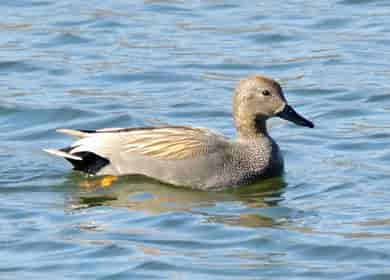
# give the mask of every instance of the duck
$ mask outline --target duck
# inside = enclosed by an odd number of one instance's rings
[[[283,176],[284,168],[283,158],[280,148],[270,135],[267,128],[267,120],[273,117],[278,117],[292,122],[300,126],[313,128],[315,124],[299,114],[288,104],[280,84],[270,77],[259,75],[253,75],[240,80],[234,91],[233,100],[233,115],[236,132],[236,139],[231,139],[209,129],[178,125],[163,125],[143,127],[117,128],[106,128],[95,130],[60,129],[56,131],[79,138],[69,146],[59,149],[43,149],[47,153],[62,157],[71,163],[74,170],[80,171],[92,175],[120,176],[125,175],[142,175],[170,185],[190,188],[200,190],[222,190],[238,188],[271,177]]]

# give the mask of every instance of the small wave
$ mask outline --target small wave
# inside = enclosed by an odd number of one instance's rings
[[[70,33],[62,33],[58,35],[57,35],[46,43],[41,43],[37,44],[37,47],[51,47],[69,45],[78,45],[90,43],[93,40],[82,36]]]
[[[12,72],[21,73],[27,73],[41,70],[41,68],[35,65],[30,62],[22,61],[1,61],[0,64],[0,73],[8,73]]]

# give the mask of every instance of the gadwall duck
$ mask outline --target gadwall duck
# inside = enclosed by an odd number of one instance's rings
[[[267,119],[276,116],[293,122],[299,125],[314,128],[313,123],[299,115],[293,108],[288,105],[279,83],[270,78],[262,76],[252,76],[240,81],[235,91],[233,106],[234,120],[238,135],[236,140],[229,139],[224,136],[203,128],[194,128],[187,126],[158,126],[135,128],[118,128],[94,130],[82,130],[60,129],[59,132],[80,138],[70,146],[59,150],[45,149],[48,153],[63,157],[71,163],[74,169],[91,174],[102,175],[128,175],[135,174],[147,176],[172,185],[181,186],[204,190],[219,190],[236,187],[252,183],[263,178],[283,175],[283,159],[279,148],[275,141],[269,136],[266,125]]]

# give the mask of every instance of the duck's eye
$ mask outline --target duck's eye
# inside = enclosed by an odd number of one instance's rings
[[[268,90],[264,90],[263,92],[262,90],[262,94],[265,96],[267,96],[271,95],[270,91]]]

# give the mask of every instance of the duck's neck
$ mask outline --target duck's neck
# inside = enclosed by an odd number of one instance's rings
[[[266,125],[266,120],[264,117],[260,116],[253,116],[253,117],[245,119],[246,120],[240,119],[236,119],[236,126],[238,135],[238,139],[243,140],[260,140],[265,138],[269,138],[269,137]]]

